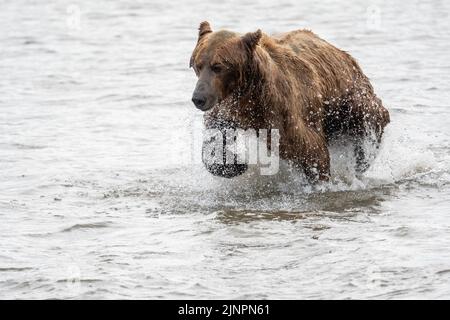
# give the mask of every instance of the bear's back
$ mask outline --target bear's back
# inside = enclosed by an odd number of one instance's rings
[[[273,38],[279,45],[290,48],[297,54],[305,51],[323,49],[332,46],[324,40],[319,37],[310,30],[302,29],[304,30],[296,30],[280,34],[276,34],[272,35]]]
[[[333,87],[333,91],[338,90],[338,93],[334,92],[323,92],[324,96],[329,96],[333,94],[344,94],[350,83],[358,79],[364,82],[368,82],[357,62],[346,52],[339,49],[321,38],[309,30],[296,30],[289,32],[272,36],[272,39],[280,46],[289,50],[299,58],[310,66],[315,72],[317,78],[324,82],[324,87],[329,88]]]

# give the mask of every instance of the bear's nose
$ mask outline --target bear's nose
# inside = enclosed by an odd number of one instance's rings
[[[192,101],[197,108],[201,110],[202,110],[206,102],[206,99],[193,96]]]

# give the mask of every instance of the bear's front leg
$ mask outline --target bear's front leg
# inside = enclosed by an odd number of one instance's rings
[[[325,140],[323,136],[315,131],[305,126],[303,129],[288,133],[288,137],[283,141],[280,148],[286,159],[291,162],[297,167],[303,169],[310,183],[315,183],[319,181],[329,181],[330,177],[330,157],[328,148]]]

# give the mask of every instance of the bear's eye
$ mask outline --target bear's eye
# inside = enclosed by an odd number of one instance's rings
[[[220,64],[215,64],[211,66],[211,70],[215,73],[217,74],[221,72],[223,68],[222,67]]]

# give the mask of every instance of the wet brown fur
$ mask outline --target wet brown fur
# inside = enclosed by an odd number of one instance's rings
[[[329,141],[336,137],[344,134],[354,139],[357,146],[369,132],[374,132],[378,144],[381,139],[384,127],[390,122],[389,114],[375,94],[373,88],[356,61],[347,53],[335,47],[308,30],[292,31],[276,37],[265,34],[259,31],[242,36],[236,33],[224,30],[213,33],[208,22],[200,24],[199,38],[191,59],[191,64],[196,70],[216,64],[223,65],[226,70],[221,76],[211,76],[212,87],[218,92],[219,101],[203,115],[206,127],[214,127],[216,123],[224,120],[229,121],[243,129],[278,129],[280,133],[280,156],[303,169],[311,181],[328,180],[330,176],[330,158],[328,148]]]

